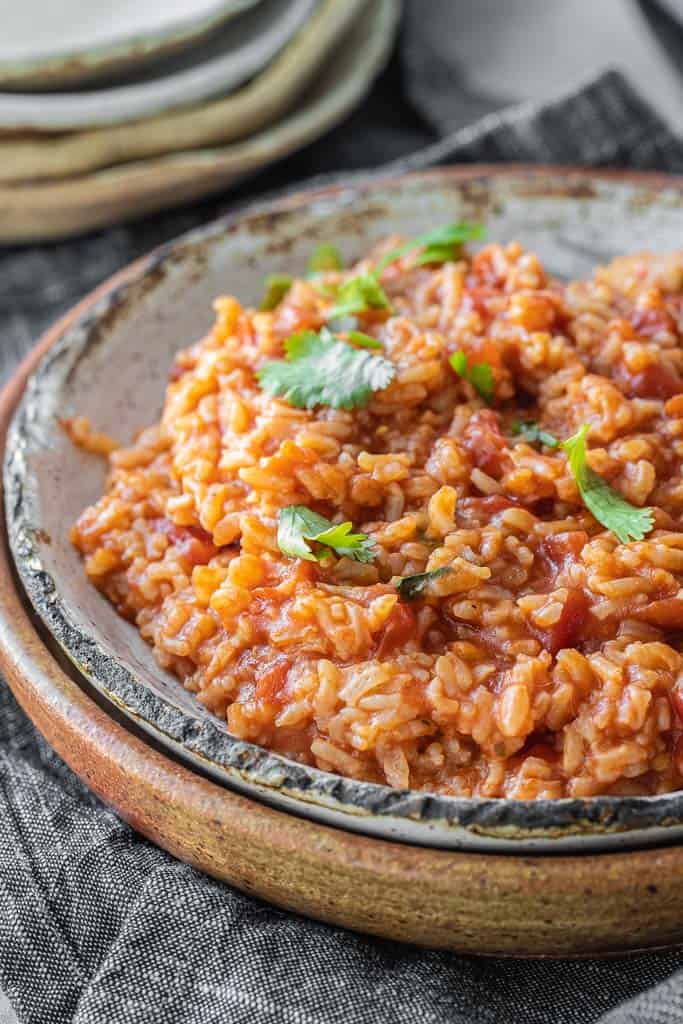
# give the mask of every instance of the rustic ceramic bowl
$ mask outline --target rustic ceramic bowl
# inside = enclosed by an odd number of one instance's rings
[[[536,252],[554,275],[578,277],[614,255],[646,248],[663,251],[677,248],[683,235],[683,181],[635,176],[626,180],[576,171],[474,169],[447,170],[309,193],[213,224],[153,253],[121,284],[111,286],[55,343],[32,376],[11,427],[5,467],[6,512],[11,549],[29,599],[61,647],[97,689],[162,745],[227,785],[283,809],[348,829],[409,842],[457,849],[528,852],[607,849],[656,843],[683,837],[683,795],[527,802],[443,797],[349,780],[306,767],[234,738],[173,677],[163,672],[133,626],[121,619],[85,578],[80,560],[68,541],[68,529],[81,510],[101,493],[105,470],[102,460],[74,448],[58,426],[58,417],[86,414],[97,427],[124,441],[158,417],[173,353],[202,335],[212,321],[211,299],[227,290],[246,303],[258,302],[266,273],[282,270],[302,272],[313,243],[333,239],[349,262],[390,232],[413,235],[430,226],[465,217],[485,220],[490,238],[504,242],[516,239]]]

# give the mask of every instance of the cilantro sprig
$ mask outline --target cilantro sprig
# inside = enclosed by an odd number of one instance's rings
[[[422,247],[422,251],[417,257],[413,265],[437,264],[458,259],[462,252],[462,243],[483,239],[485,235],[485,226],[480,223],[463,221],[442,226],[420,235],[398,247],[389,251],[381,258],[376,267],[376,273],[380,274],[390,264],[409,252]]]
[[[420,596],[430,582],[452,572],[451,567],[444,567],[417,574],[406,576],[401,578],[397,585],[400,597],[404,600],[412,600]]]
[[[495,386],[493,371],[491,365],[485,362],[470,364],[464,351],[459,350],[450,355],[449,362],[453,370],[463,379],[470,383],[487,404],[490,404],[494,396]]]
[[[395,377],[396,369],[392,362],[363,348],[354,348],[325,328],[319,332],[305,331],[292,335],[285,342],[285,359],[269,361],[257,373],[261,388],[272,396],[279,396],[295,407],[311,409],[318,405],[347,409],[365,407],[374,393],[387,387]]]
[[[336,524],[304,506],[293,505],[283,508],[279,514],[277,541],[280,550],[288,556],[301,558],[310,561],[318,561],[325,553],[318,553],[309,546],[311,542],[333,551],[340,556],[345,556],[356,561],[366,563],[372,561],[374,554],[374,546],[367,534],[360,532],[354,533],[351,521]]]
[[[642,540],[652,529],[654,524],[653,509],[634,506],[627,501],[589,466],[587,459],[586,437],[590,428],[588,424],[583,424],[575,434],[560,445],[568,457],[568,463],[584,504],[599,522],[614,533],[622,544],[634,540]]]
[[[517,420],[512,425],[512,433],[520,438],[530,444],[540,444],[552,449],[560,447],[560,441],[553,435],[544,429],[535,421],[521,421]]]
[[[390,302],[375,273],[369,272],[349,279],[339,288],[334,305],[328,312],[327,319],[332,320],[365,312],[374,309],[391,311]]]

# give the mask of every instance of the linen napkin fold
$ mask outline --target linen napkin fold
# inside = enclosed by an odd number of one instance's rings
[[[594,1024],[679,1024],[683,1019],[683,952],[653,953],[604,961],[544,962],[483,959],[421,950],[358,935],[281,912],[202,875],[143,840],[90,794],[40,737],[0,681],[0,982],[22,1024],[225,1024],[369,1024],[376,1021],[397,1024]],[[392,172],[452,161],[528,161],[626,166],[683,172],[683,145],[621,75],[610,72],[577,91],[544,105],[527,104],[492,115],[388,166]],[[5,251],[0,257],[0,330],[4,376],[48,321],[81,290],[153,244],[204,219],[219,206],[203,207],[58,246]],[[424,140],[430,136],[415,117],[411,137]],[[271,173],[261,178],[262,187],[278,181]],[[298,165],[289,161],[279,182]]]

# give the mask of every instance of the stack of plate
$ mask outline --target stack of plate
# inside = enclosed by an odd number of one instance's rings
[[[0,242],[64,236],[179,203],[218,190],[313,140],[338,122],[362,98],[389,55],[398,19],[400,0],[166,0],[121,0],[114,7],[105,0],[61,0],[59,5],[45,5],[42,0],[24,0],[5,14],[0,42]]]

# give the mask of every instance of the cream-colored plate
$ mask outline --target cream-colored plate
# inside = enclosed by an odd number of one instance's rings
[[[211,97],[228,94],[265,68],[304,26],[315,10],[317,0],[261,0],[258,6],[224,27],[218,28],[202,44],[158,64],[132,81],[110,84],[95,89],[45,94],[28,94],[0,93],[0,130],[7,132],[26,131],[48,133],[83,130],[101,126],[118,125],[193,105]]]
[[[27,89],[55,88],[78,83],[129,68],[142,62],[174,52],[208,34],[222,22],[255,5],[259,0],[144,0],[41,0],[21,0],[3,5],[0,39],[0,86]]]
[[[289,89],[288,106],[306,89],[295,110],[285,119],[239,143],[215,149],[200,149],[158,159],[143,160],[59,183],[0,187],[0,242],[12,242],[66,236],[184,202],[217,191],[312,141],[342,119],[363,97],[390,54],[400,9],[399,0],[360,0],[364,10],[340,44],[335,31],[327,34],[326,55],[320,75],[310,84],[310,72],[301,61],[289,69],[278,84],[273,77],[266,100],[272,114],[281,104],[284,90]],[[327,6],[341,10],[340,0],[327,0]],[[0,146],[0,167],[7,161]],[[344,7],[350,7],[354,0],[344,0]],[[201,110],[194,117],[201,119]]]

